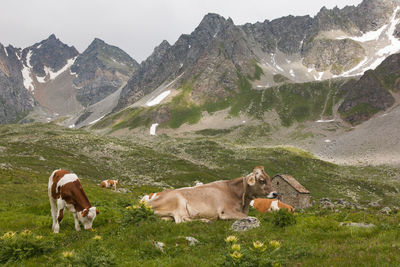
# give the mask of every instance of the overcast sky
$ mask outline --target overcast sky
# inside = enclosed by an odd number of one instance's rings
[[[172,44],[178,39],[181,34],[189,34],[197,27],[204,15],[210,12],[220,14],[226,18],[231,17],[236,25],[273,19],[289,15],[309,15],[313,16],[324,6],[331,8],[335,6],[358,5],[362,0],[33,0],[1,0],[0,19],[0,43],[23,48],[45,39],[53,32],[62,42],[75,46],[81,53],[95,37],[97,37],[112,45],[118,46],[140,63],[150,55],[155,47],[165,39]]]

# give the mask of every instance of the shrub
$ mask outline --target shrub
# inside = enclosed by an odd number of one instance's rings
[[[272,223],[277,226],[282,228],[288,226],[296,224],[296,219],[293,213],[290,212],[286,209],[280,209],[280,210],[272,212]]]
[[[125,225],[128,224],[137,224],[143,221],[148,220],[153,220],[157,219],[152,208],[145,202],[139,202],[139,204],[126,207],[123,218],[123,222]]]
[[[90,267],[105,266],[116,266],[116,261],[115,263],[116,258],[113,252],[107,249],[100,244],[99,240],[101,240],[101,236],[95,236],[92,241],[90,241],[89,245],[82,250],[77,252],[73,251],[65,251],[61,253],[60,257],[57,262],[57,266],[86,266]]]
[[[266,242],[255,241],[248,245],[242,245],[238,244],[239,240],[235,236],[230,236],[225,239],[227,245],[227,249],[225,255],[220,263],[221,266],[264,266],[276,267],[280,266],[284,263],[284,259],[280,253],[281,242],[273,240]]]
[[[51,250],[53,246],[52,247],[52,242],[46,239],[39,235],[32,234],[28,229],[20,233],[12,232],[8,232],[3,235],[0,239],[0,263],[9,263],[32,257],[41,255]]]

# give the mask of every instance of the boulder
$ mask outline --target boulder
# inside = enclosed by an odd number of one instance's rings
[[[231,225],[230,229],[234,231],[246,231],[250,229],[259,227],[260,226],[260,222],[257,218],[253,217],[248,217],[236,221]]]

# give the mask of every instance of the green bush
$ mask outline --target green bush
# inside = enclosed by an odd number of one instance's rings
[[[77,252],[73,251],[66,251],[62,252],[60,256],[57,260],[56,266],[85,266],[89,267],[106,266],[116,266],[116,258],[113,252],[107,249],[100,244],[101,236],[95,236],[84,249]]]
[[[288,226],[296,224],[296,219],[293,213],[290,212],[286,209],[280,209],[280,210],[272,212],[272,222],[275,226],[282,227],[282,228]]]
[[[219,264],[219,265],[224,266],[243,266],[255,267],[259,266],[272,267],[277,267],[282,266],[285,260],[280,253],[281,244],[279,241],[273,240],[266,242],[255,241],[250,244],[239,244],[239,240],[234,236],[229,236],[225,239],[227,246],[226,253]]]
[[[28,229],[18,234],[19,233],[14,232],[8,232],[3,235],[0,239],[0,263],[10,263],[22,260],[28,258],[41,255],[53,249],[52,242],[46,239],[39,235],[33,235]]]
[[[140,201],[138,205],[134,205],[126,207],[123,217],[123,222],[125,225],[130,224],[137,224],[143,221],[155,220],[156,219],[156,215],[154,213],[153,209],[144,202]]]

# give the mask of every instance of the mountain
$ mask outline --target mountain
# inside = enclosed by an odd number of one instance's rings
[[[314,119],[318,116],[331,118],[336,113],[339,101],[351,108],[355,102],[362,101],[363,94],[352,89],[352,83],[342,86],[351,77],[357,79],[370,69],[376,69],[387,57],[400,51],[400,41],[397,37],[400,31],[399,16],[400,0],[364,0],[360,5],[341,8],[322,8],[316,16],[289,16],[273,20],[238,26],[230,19],[226,19],[216,14],[207,14],[191,34],[184,34],[172,45],[165,40],[156,48],[151,56],[142,63],[122,90],[115,112],[122,110],[122,113],[114,115],[122,125],[132,128],[143,126],[149,127],[156,124],[163,128],[177,128],[186,123],[195,125],[205,116],[211,116],[215,111],[226,110],[229,116],[250,115],[264,121],[267,113],[274,109],[278,115],[282,126],[289,126],[293,121]],[[315,86],[311,83],[330,79],[339,79],[330,85],[323,84],[315,87],[330,89],[319,93],[311,93],[304,88]],[[393,104],[386,93],[378,93],[376,99],[383,97],[382,107],[386,108]],[[345,119],[347,110],[342,108],[338,111]],[[292,86],[282,86],[288,83],[295,83],[298,90],[293,90]],[[360,98],[348,106],[349,98]],[[300,100],[298,93],[302,97],[308,95],[314,99],[307,98]],[[112,118],[103,124],[110,125]],[[269,103],[275,101],[274,105]]]
[[[344,119],[354,125],[370,119],[373,115],[380,111],[384,111],[393,106],[396,101],[396,97],[400,91],[400,54],[394,54],[385,59],[375,70],[369,70],[358,80],[350,81],[341,88],[341,93],[345,95],[343,103],[339,106],[339,111]]]
[[[0,44],[0,94],[1,98],[0,117],[0,123],[15,122],[29,114],[24,121],[50,121],[62,116],[64,125],[73,126],[78,121],[82,126],[110,112],[116,104],[108,99],[119,98],[119,90],[138,67],[138,63],[120,49],[96,38],[81,55],[73,46],[68,46],[52,34],[45,40],[23,49],[18,49],[11,46],[6,48]],[[101,105],[96,105],[101,101]]]
[[[22,65],[20,58],[21,56],[21,50],[11,46],[5,47],[0,43],[0,124],[11,123],[16,122],[27,115],[34,108],[36,103],[32,95],[24,88],[23,73],[21,73]]]
[[[399,21],[398,14],[400,2],[397,0],[366,0],[356,7],[350,5],[342,9],[336,8],[330,10],[323,7],[315,17],[305,16],[296,17],[290,16],[274,20],[236,26],[231,19],[226,19],[216,14],[207,14],[197,28],[189,35],[182,35],[173,46],[165,40],[156,48],[151,56],[142,63],[122,91],[116,111],[132,104],[161,86],[180,77],[173,87],[178,87],[184,83],[191,82],[193,87],[190,97],[193,102],[199,104],[211,101],[217,101],[238,92],[239,74],[251,79],[253,87],[267,87],[279,84],[279,77],[295,82],[303,82],[361,75],[367,70],[375,68],[388,56],[400,50],[400,40],[396,38]]]
[[[74,84],[77,89],[77,99],[85,106],[93,104],[103,99],[107,96],[116,91],[124,82],[128,80],[134,71],[138,68],[139,64],[123,51],[117,47],[106,44],[104,41],[96,38],[82,54],[77,59],[71,67],[71,72],[76,75],[74,82]]]

